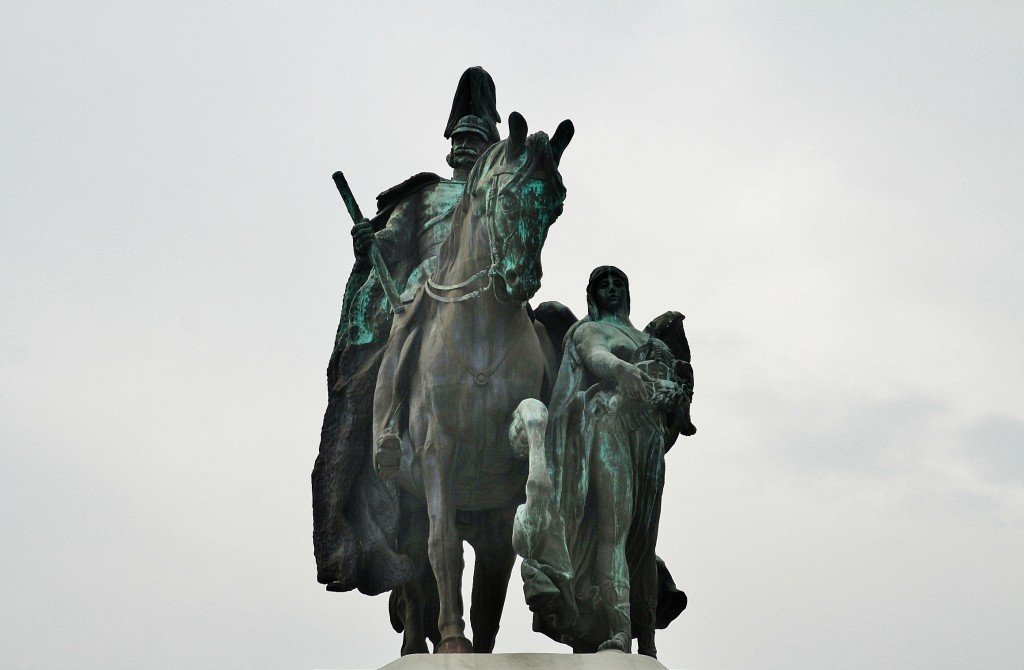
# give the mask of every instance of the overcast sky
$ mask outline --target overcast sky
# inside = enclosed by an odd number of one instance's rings
[[[386,597],[326,593],[317,583],[311,543],[310,481],[326,399],[325,372],[351,261],[350,222],[329,176],[341,168],[366,212],[376,193],[421,170],[449,174],[443,132],[457,80],[466,66],[483,65],[496,81],[499,112],[520,111],[535,131],[572,118],[577,132],[560,165],[569,196],[544,250],[545,281],[537,300],[559,299],[581,315],[589,269],[611,262],[629,274],[638,326],[669,308],[684,312],[696,370],[695,435],[669,453],[660,550],[691,604],[657,643],[669,668],[1013,668],[1024,658],[1024,169],[1024,10],[1019,2],[646,2],[431,2],[36,2],[4,3],[0,24],[0,659],[10,668],[376,668],[397,657],[401,639],[389,628]],[[497,651],[567,651],[532,631],[516,570]]]

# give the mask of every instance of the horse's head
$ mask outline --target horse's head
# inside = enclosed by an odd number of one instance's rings
[[[519,113],[513,112],[509,118],[510,136],[490,148],[475,165],[468,179],[466,194],[473,212],[485,222],[490,247],[495,296],[502,302],[521,303],[532,297],[539,290],[542,273],[540,254],[549,227],[561,213],[566,192],[558,170],[559,159],[574,133],[571,121],[563,121],[550,139],[543,131],[527,136],[527,123]]]

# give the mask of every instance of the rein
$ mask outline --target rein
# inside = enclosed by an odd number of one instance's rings
[[[492,261],[490,266],[476,273],[462,282],[450,285],[440,285],[434,282],[432,276],[428,278],[425,287],[426,292],[433,300],[448,304],[461,302],[478,297],[483,293],[491,289],[493,285],[494,268],[496,264],[492,247]],[[433,291],[450,291],[462,288],[486,275],[488,277],[487,284],[469,293],[456,297],[449,297],[438,295]]]

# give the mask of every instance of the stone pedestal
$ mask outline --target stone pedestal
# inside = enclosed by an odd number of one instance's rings
[[[646,656],[615,651],[606,651],[593,654],[517,653],[511,654],[416,654],[403,657],[384,666],[379,670],[667,670],[664,666],[656,660]]]

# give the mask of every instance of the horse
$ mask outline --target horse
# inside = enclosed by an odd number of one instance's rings
[[[408,410],[407,425],[401,429],[401,459],[394,471],[382,476],[396,478],[404,494],[398,548],[427,571],[392,595],[392,618],[406,628],[402,654],[426,651],[425,637],[435,640],[435,653],[488,653],[492,651],[515,557],[511,543],[512,521],[518,504],[524,500],[527,463],[514,455],[507,435],[513,412],[523,399],[541,397],[544,380],[554,376],[526,302],[539,290],[542,273],[540,254],[549,228],[561,213],[565,192],[557,165],[574,132],[570,120],[563,121],[550,138],[542,131],[528,136],[526,120],[515,111],[509,118],[510,136],[486,150],[469,174],[465,193],[454,214],[452,229],[439,251],[437,268],[418,295],[407,318],[416,320],[418,355],[413,355],[397,383],[395,368],[382,367],[377,388],[393,383],[391,392],[404,395]],[[473,642],[466,638],[461,589],[464,539],[476,552],[471,615]],[[374,425],[376,439],[387,420],[375,400]],[[437,626],[427,619],[437,612]]]

